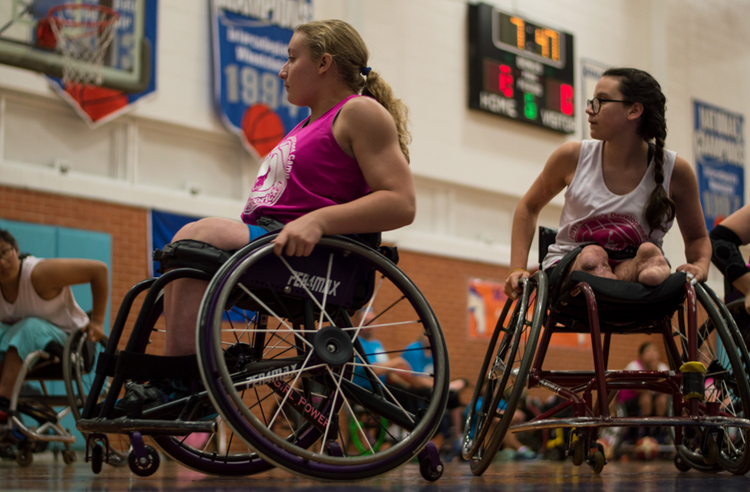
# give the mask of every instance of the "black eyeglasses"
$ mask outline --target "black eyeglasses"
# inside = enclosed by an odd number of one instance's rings
[[[5,249],[1,252],[0,253],[0,260],[6,260],[10,258],[11,258],[13,252],[15,251],[14,248],[10,247]]]
[[[590,106],[592,110],[593,114],[598,114],[601,108],[601,104],[604,102],[619,102],[629,104],[633,101],[625,100],[617,100],[597,98],[594,98],[587,100],[587,108]]]

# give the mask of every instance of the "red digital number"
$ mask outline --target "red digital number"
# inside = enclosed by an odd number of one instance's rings
[[[561,113],[571,116],[574,114],[574,95],[573,86],[566,84],[560,84],[560,109]]]

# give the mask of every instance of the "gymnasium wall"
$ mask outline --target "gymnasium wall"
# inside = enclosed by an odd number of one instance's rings
[[[104,231],[113,235],[113,309],[117,308],[126,290],[147,275],[147,210],[151,208],[200,216],[238,217],[259,165],[218,121],[212,98],[208,1],[159,0],[157,93],[130,113],[91,130],[37,73],[0,65],[0,218]],[[507,273],[512,213],[519,197],[526,191],[552,151],[567,140],[581,138],[583,106],[578,90],[576,134],[567,136],[470,110],[467,106],[466,2],[459,0],[317,0],[314,9],[316,18],[336,17],[349,21],[360,31],[371,50],[371,64],[410,107],[413,140],[411,168],[417,183],[418,213],[414,225],[385,235],[402,250],[403,267],[430,299],[448,336],[454,375],[471,377],[483,342],[467,339],[466,288],[470,276],[502,281]],[[574,34],[577,79],[580,84],[580,58],[604,64],[634,66],[652,72],[661,83],[668,98],[669,146],[692,162],[692,98],[743,114],[750,113],[750,100],[743,90],[749,71],[750,3],[727,0],[485,0],[499,8]],[[680,237],[676,226],[666,239],[666,250],[674,266],[684,261]],[[560,196],[541,214],[540,224],[556,227],[562,201]],[[623,365],[635,355],[636,341],[618,347]],[[581,359],[574,352],[560,358]]]

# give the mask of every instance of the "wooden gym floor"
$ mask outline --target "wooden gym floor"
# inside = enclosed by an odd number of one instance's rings
[[[156,474],[146,478],[136,477],[127,467],[117,468],[105,465],[100,475],[94,475],[79,453],[78,461],[68,466],[48,453],[34,454],[34,463],[22,469],[12,460],[0,460],[0,490],[5,491],[209,491],[249,491],[256,492],[289,491],[324,492],[332,491],[444,491],[448,492],[471,491],[514,491],[525,492],[548,491],[716,492],[750,491],[750,476],[738,477],[724,473],[709,474],[692,471],[683,474],[676,469],[671,461],[635,462],[610,462],[598,476],[592,474],[586,465],[576,468],[569,462],[555,462],[547,461],[494,463],[482,477],[473,477],[467,463],[454,461],[446,464],[446,470],[440,480],[431,484],[420,477],[417,464],[409,464],[377,478],[355,483],[327,483],[301,478],[280,470],[274,470],[251,477],[235,478],[212,477],[191,471],[165,458]]]

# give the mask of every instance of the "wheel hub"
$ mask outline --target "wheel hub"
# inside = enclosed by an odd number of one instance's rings
[[[313,340],[313,345],[316,357],[324,363],[334,367],[339,367],[353,359],[353,346],[351,340],[348,335],[339,328],[331,326],[328,326],[318,331]]]

